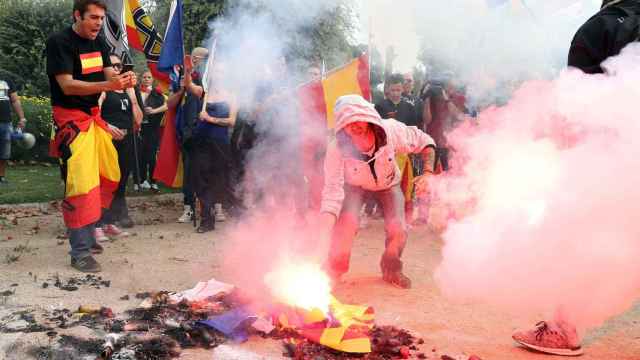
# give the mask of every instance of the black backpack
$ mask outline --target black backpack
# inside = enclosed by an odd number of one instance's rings
[[[622,25],[616,28],[614,43],[611,48],[614,54],[619,54],[621,50],[631,42],[635,42],[640,40],[640,14],[637,14],[634,10],[619,3],[604,8],[601,12],[606,12],[607,15],[620,15],[615,19]]]

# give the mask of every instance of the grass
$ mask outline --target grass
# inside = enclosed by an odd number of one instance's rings
[[[8,167],[6,173],[6,178],[10,183],[0,185],[0,204],[13,204],[39,202],[46,202],[63,199],[64,193],[64,185],[60,177],[60,171],[58,166],[46,167],[42,165],[17,165]],[[132,191],[133,185],[132,177],[130,177],[129,184],[127,188],[127,196],[146,196],[154,194],[148,191],[140,193]],[[160,193],[173,193],[180,190],[167,188],[160,185]]]

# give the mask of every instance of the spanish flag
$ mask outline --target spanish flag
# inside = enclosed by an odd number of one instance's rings
[[[59,150],[60,146],[66,144],[70,157],[63,162],[66,166],[65,183],[65,198],[62,205],[63,217],[67,228],[80,228],[96,222],[100,219],[102,208],[109,208],[120,179],[117,153],[112,141],[112,136],[106,131],[107,124],[100,116],[98,108],[92,109],[92,115],[87,114],[82,111],[63,108],[55,106],[53,110],[53,117],[58,130],[54,138],[55,150]]]
[[[330,311],[326,315],[318,310],[308,311],[300,310],[296,313],[284,313],[279,316],[278,321],[280,326],[294,329],[302,336],[309,340],[336,350],[347,353],[371,353],[371,342],[368,334],[373,327],[375,314],[373,308],[367,306],[343,304],[331,296]]]
[[[362,56],[337,69],[330,72],[324,79],[307,84],[299,88],[298,94],[301,107],[303,113],[307,118],[320,119],[325,122],[327,130],[334,128],[334,121],[333,108],[337,99],[341,96],[355,94],[360,95],[367,99],[371,98],[369,75],[369,65],[367,55],[363,54]]]
[[[129,47],[144,53],[148,67],[155,79],[159,82],[159,86],[164,90],[168,89],[169,79],[168,74],[158,71],[157,67],[163,43],[162,39],[158,33],[151,20],[142,7],[138,0],[124,0],[123,10],[128,43]]]

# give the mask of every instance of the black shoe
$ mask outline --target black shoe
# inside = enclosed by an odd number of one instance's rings
[[[80,259],[71,258],[71,266],[77,270],[81,272],[90,273],[96,273],[101,271],[101,266],[92,256],[88,256]]]
[[[215,230],[215,223],[212,219],[211,221],[201,221],[200,225],[196,230],[197,233],[204,233],[209,232]]]
[[[98,254],[102,254],[104,251],[104,249],[100,244],[96,243],[91,247],[90,252],[95,255]]]
[[[134,223],[132,219],[128,216],[122,219],[117,222],[120,227],[125,228],[130,228],[134,227]]]

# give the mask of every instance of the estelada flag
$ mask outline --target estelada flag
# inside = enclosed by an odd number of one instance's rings
[[[132,48],[144,53],[149,69],[153,76],[158,82],[160,87],[164,90],[168,89],[169,79],[168,74],[158,71],[157,65],[160,55],[163,42],[162,39],[155,28],[150,18],[143,9],[138,0],[124,0],[123,8],[128,46]]]

